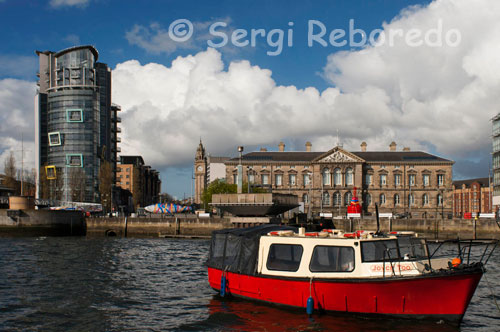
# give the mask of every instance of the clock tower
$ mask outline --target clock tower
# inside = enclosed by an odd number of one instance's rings
[[[200,142],[196,152],[194,164],[195,170],[195,195],[194,200],[196,204],[202,204],[201,196],[207,184],[207,159],[204,147],[200,138]]]

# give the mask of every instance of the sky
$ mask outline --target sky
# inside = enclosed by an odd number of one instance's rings
[[[99,60],[112,68],[112,101],[122,106],[122,155],[143,155],[146,163],[161,172],[162,190],[180,198],[191,196],[193,163],[196,148],[201,138],[209,154],[216,156],[237,156],[237,146],[243,145],[248,153],[263,147],[276,151],[281,140],[289,151],[304,151],[306,141],[312,142],[312,151],[328,151],[340,141],[346,150],[359,151],[361,142],[367,141],[369,151],[388,150],[392,140],[402,147],[430,152],[455,161],[453,178],[458,179],[488,176],[491,160],[491,119],[500,109],[500,0],[423,0],[237,1],[172,1],[54,0],[46,1],[0,0],[0,172],[8,154],[13,150],[19,167],[34,168],[34,104],[38,65],[35,49],[57,51],[76,45],[94,45],[99,52]]]

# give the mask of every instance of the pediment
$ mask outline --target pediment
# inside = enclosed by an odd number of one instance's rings
[[[339,147],[336,147],[316,158],[313,162],[322,163],[357,163],[364,162],[364,160],[353,154]]]

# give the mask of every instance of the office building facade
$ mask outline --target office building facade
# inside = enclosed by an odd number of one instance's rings
[[[111,70],[106,64],[98,62],[98,51],[93,46],[77,46],[57,52],[47,51],[35,51],[39,58],[38,89],[35,99],[35,160],[37,167],[37,197],[41,196],[40,186],[42,182],[51,188],[43,194],[45,198],[69,201],[99,202],[99,170],[102,162],[110,162],[113,170],[113,183],[115,180],[119,119],[117,115],[120,107],[111,103]],[[75,196],[76,189],[80,193]]]

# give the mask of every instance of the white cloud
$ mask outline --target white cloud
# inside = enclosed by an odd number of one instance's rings
[[[492,0],[471,1],[461,0],[439,0],[424,8],[410,8],[384,27],[385,31],[395,29],[427,31],[437,26],[438,20],[442,20],[444,33],[450,29],[459,29],[462,39],[458,47],[409,47],[401,40],[392,47],[385,45],[352,52],[341,52],[331,55],[325,68],[325,76],[343,92],[345,97],[357,98],[371,91],[384,91],[372,99],[372,103],[378,103],[390,115],[382,121],[373,122],[381,131],[392,127],[395,140],[403,137],[423,144],[432,145],[440,152],[462,157],[473,151],[491,146],[491,124],[488,120],[500,110],[500,57],[500,2]],[[368,115],[375,112],[369,108],[365,110]]]
[[[16,160],[18,169],[21,169],[22,153],[22,146],[24,140],[24,161],[25,169],[29,170],[34,167],[34,98],[36,91],[36,85],[34,82],[12,79],[4,79],[0,81],[0,114],[0,172],[3,173],[4,163],[5,159],[13,150]]]
[[[154,168],[191,163],[200,136],[212,154],[228,154],[238,145],[274,145],[285,139],[294,142],[312,141],[314,151],[326,150],[335,145],[337,128],[346,148],[358,151],[361,141],[367,141],[369,150],[388,150],[389,143],[395,139],[399,147],[409,146],[413,149],[434,150],[456,160],[473,156],[478,159],[477,151],[489,151],[491,127],[489,119],[500,110],[500,57],[500,1],[439,0],[426,7],[411,7],[383,28],[424,29],[434,28],[438,19],[443,21],[443,30],[454,28],[461,30],[462,40],[458,47],[409,47],[400,42],[392,46],[369,47],[361,50],[334,53],[329,58],[323,75],[336,86],[321,92],[314,88],[300,90],[293,86],[277,86],[269,70],[250,65],[247,61],[231,62],[226,71],[219,52],[212,49],[174,60],[170,67],[152,63],[143,65],[134,60],[119,64],[113,72],[113,98],[123,109],[123,134],[122,153],[127,154],[141,154]]]
[[[79,45],[81,44],[79,35],[74,34],[68,34],[67,36],[62,39],[67,42],[73,46]]]
[[[87,6],[89,4],[90,0],[50,0],[50,5],[55,8],[68,7],[72,6],[83,7]]]

